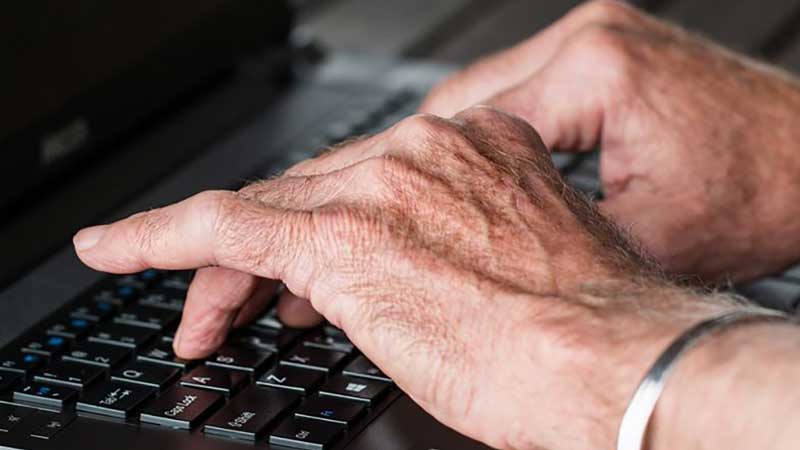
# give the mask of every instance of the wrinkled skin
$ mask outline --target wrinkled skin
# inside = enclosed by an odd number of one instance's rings
[[[283,281],[294,295],[309,299],[314,309],[345,331],[349,338],[425,410],[455,429],[495,447],[507,449],[611,449],[623,410],[642,374],[666,344],[692,323],[733,306],[712,297],[698,297],[669,285],[589,203],[564,185],[537,133],[524,121],[486,107],[468,109],[449,120],[431,116],[414,116],[379,135],[347,145],[295,167],[282,177],[251,185],[239,192],[205,192],[177,204],[135,215],[117,223],[84,230],[74,238],[79,255],[86,264],[103,271],[126,273],[148,268],[179,269],[201,267],[241,280],[253,277]],[[179,355],[198,358],[212,352],[246,304],[247,296],[224,294],[220,286],[205,293],[207,280],[193,283],[175,345]],[[231,282],[223,287],[236,292],[240,287]]]
[[[800,127],[795,126],[800,112],[800,89],[795,79],[647,16],[622,3],[604,0],[586,3],[549,28],[513,48],[481,60],[434,89],[421,109],[445,117],[475,103],[488,103],[528,119],[551,148],[573,151],[601,148],[601,178],[607,200],[601,203],[601,209],[642,241],[647,249],[669,270],[680,274],[699,275],[707,281],[746,280],[781,270],[800,259],[800,155]]]
[[[175,344],[177,354],[190,359],[208,356],[223,342],[229,329],[255,317],[267,304],[279,279],[287,285],[277,309],[290,325],[311,325],[324,318],[343,329],[351,340],[423,408],[454,429],[497,448],[571,450],[612,449],[622,413],[643,373],[668,343],[698,320],[743,307],[722,296],[701,295],[675,287],[616,228],[561,180],[533,123],[549,146],[572,151],[602,146],[602,176],[608,199],[600,205],[605,213],[632,230],[671,271],[701,274],[707,279],[746,278],[782,268],[798,256],[797,179],[799,159],[792,157],[795,132],[790,125],[798,95],[794,81],[610,1],[593,1],[514,49],[480,62],[435,89],[422,108],[449,118],[417,115],[378,135],[346,144],[296,166],[280,177],[252,184],[239,192],[205,192],[179,203],[81,231],[74,239],[79,258],[98,270],[124,274],[152,267],[167,269],[197,268]],[[794,395],[800,337],[794,328],[764,325],[715,338],[687,356],[670,379],[651,426],[647,450],[794,448],[799,399]],[[524,118],[486,107],[464,109],[475,103],[488,103]]]

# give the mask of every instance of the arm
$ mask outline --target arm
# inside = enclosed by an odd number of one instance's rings
[[[760,449],[786,450],[795,449],[800,438],[800,394],[796,386],[800,370],[800,333],[797,326],[774,324],[753,324],[730,330],[712,338],[688,354],[670,377],[650,429],[648,449],[656,450],[687,449],[716,449],[737,450]]]

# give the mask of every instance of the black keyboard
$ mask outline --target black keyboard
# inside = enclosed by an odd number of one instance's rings
[[[152,426],[203,433],[217,437],[301,449],[328,449],[358,431],[400,394],[392,381],[355,349],[343,332],[328,324],[307,331],[283,327],[272,309],[251,325],[232,332],[226,344],[205,360],[189,361],[174,356],[172,342],[192,273],[149,270],[135,275],[110,277],[100,282],[0,352],[0,434],[23,430],[33,438],[52,439],[78,415],[120,421],[136,426]]]

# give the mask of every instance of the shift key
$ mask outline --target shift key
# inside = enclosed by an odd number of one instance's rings
[[[222,395],[211,392],[175,386],[164,393],[139,415],[141,422],[154,424],[177,429],[189,429],[193,428],[213,411],[224,400]]]
[[[296,404],[299,399],[299,395],[290,391],[266,389],[252,386],[239,394],[222,409],[209,419],[204,428],[204,433],[236,439],[255,441],[260,437],[269,425],[285,415],[290,408]]]

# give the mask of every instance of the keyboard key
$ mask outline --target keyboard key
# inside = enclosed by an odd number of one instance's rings
[[[14,391],[13,396],[14,400],[20,402],[37,404],[58,409],[61,409],[77,398],[78,391],[71,387],[34,382],[25,385]]]
[[[286,391],[279,391],[260,389],[252,386],[239,394],[209,420],[204,427],[204,433],[237,439],[242,439],[255,441],[265,430],[271,424],[297,402],[299,395]]]
[[[178,311],[160,308],[156,308],[145,306],[134,305],[127,308],[112,320],[117,323],[140,327],[145,327],[159,330],[167,328],[176,323],[180,316]]]
[[[25,407],[0,404],[0,432],[8,433],[21,424],[36,411],[34,408],[29,408]]]
[[[22,373],[7,371],[0,371],[0,394],[5,392],[15,387],[22,381],[24,377]]]
[[[273,308],[267,310],[263,315],[254,321],[252,327],[257,328],[270,328],[276,330],[282,330],[286,328],[284,324],[280,320],[277,315],[277,309]]]
[[[143,295],[138,301],[139,305],[156,308],[180,312],[184,308],[186,292],[184,291],[178,291],[171,289],[158,288]]]
[[[362,403],[348,401],[332,397],[323,397],[315,396],[306,400],[298,409],[294,414],[298,417],[337,423],[350,427],[365,413],[366,406]]]
[[[338,375],[330,378],[328,382],[320,389],[320,396],[329,396],[364,402],[373,404],[379,400],[383,395],[387,393],[391,385],[386,382],[362,378],[352,378],[341,375]]]
[[[353,352],[355,348],[348,338],[341,332],[328,333],[329,328],[326,327],[321,329],[320,331],[309,338],[305,339],[303,345],[319,348],[343,352],[349,354]]]
[[[789,312],[793,312],[797,305],[798,300],[800,300],[800,284],[790,279],[769,277],[760,279],[752,283],[739,287],[739,292],[763,306]]]
[[[142,386],[128,383],[112,382],[97,387],[87,393],[83,397],[77,404],[76,408],[78,411],[124,419],[131,417],[133,412],[147,400],[155,394],[156,390],[150,387]]]
[[[162,336],[161,341],[166,342],[173,343],[175,337],[176,329],[170,329],[162,332]]]
[[[325,323],[322,327],[323,330],[326,335],[338,336],[340,338],[346,338],[346,333],[345,335],[344,331],[337,327],[328,323]]]
[[[556,168],[561,172],[570,171],[579,158],[575,153],[569,152],[552,152],[551,154],[552,160]]]
[[[180,370],[176,368],[163,365],[154,364],[138,362],[132,362],[116,371],[112,374],[111,379],[115,381],[130,383],[147,386],[160,390],[173,381],[179,375]]]
[[[42,366],[46,361],[44,357],[38,354],[17,352],[8,354],[7,354],[0,358],[0,370],[17,372],[26,375]]]
[[[239,348],[229,345],[223,345],[206,363],[207,365],[253,373],[261,372],[262,368],[272,359],[273,353],[265,353]]]
[[[333,370],[343,363],[348,354],[345,353],[300,345],[296,347],[281,359],[281,364],[328,372]]]
[[[315,389],[321,384],[325,377],[323,372],[298,368],[290,366],[280,365],[260,377],[257,381],[258,385],[291,390],[299,392],[304,395]]]
[[[325,450],[332,446],[342,433],[343,428],[339,425],[315,420],[292,418],[283,421],[271,435],[269,439],[270,444],[305,450]]]
[[[111,303],[90,301],[91,302],[85,302],[85,304],[77,307],[69,313],[69,317],[82,319],[97,323],[107,319],[116,311],[117,307]]]
[[[190,429],[195,427],[219,405],[223,402],[223,396],[211,392],[175,386],[163,394],[140,414],[140,421],[178,429]]]
[[[60,336],[50,336],[43,334],[41,334],[28,341],[24,346],[23,351],[26,352],[35,353],[51,357],[56,356],[62,353],[68,349],[71,343],[70,339]]]
[[[137,299],[141,294],[141,290],[135,286],[131,285],[116,285],[116,281],[106,282],[91,294],[91,299],[97,302],[109,303],[120,307],[128,304]]]
[[[74,420],[75,416],[73,413],[52,413],[39,410],[28,419],[36,424],[30,434],[30,437],[47,440],[52,438],[61,430]]]
[[[113,283],[116,287],[130,287],[140,292],[148,288],[148,283],[139,277],[138,274],[129,274],[127,275],[120,275],[112,277]]]
[[[593,198],[602,198],[602,186],[598,177],[594,174],[590,174],[580,171],[576,171],[569,174],[566,178],[569,185],[587,195]]]
[[[184,370],[191,366],[195,362],[193,361],[185,360],[177,357],[174,352],[171,342],[164,341],[160,341],[147,350],[140,353],[137,358],[140,361],[169,366]]]
[[[162,278],[163,274],[160,270],[154,269],[147,269],[135,275],[136,278],[145,284],[145,286],[152,286]]]
[[[800,264],[798,264],[789,269],[784,273],[784,277],[800,282]]]
[[[71,386],[80,389],[84,388],[105,374],[104,368],[90,365],[67,361],[58,361],[48,366],[39,374],[34,377],[34,380],[43,383],[54,383]]]
[[[156,289],[170,289],[178,291],[187,292],[194,274],[193,271],[175,271],[165,273],[163,277],[156,285]]]
[[[230,337],[230,342],[234,344],[254,351],[271,352],[280,352],[290,347],[296,339],[299,333],[297,331],[287,329],[283,330],[257,326],[252,326],[236,333]]]
[[[247,378],[247,375],[241,372],[206,366],[199,366],[179,380],[181,385],[194,388],[219,392],[228,395],[236,392]]]
[[[89,320],[82,318],[65,318],[51,324],[47,329],[46,334],[51,335],[60,336],[72,339],[77,339],[87,334],[92,326],[91,322]]]
[[[85,342],[80,344],[62,356],[62,360],[94,365],[106,368],[114,367],[129,357],[132,351],[123,347],[89,342]]]
[[[132,348],[136,348],[141,346],[152,338],[157,332],[157,330],[141,327],[119,324],[107,324],[99,326],[89,337],[89,341]]]
[[[392,382],[392,380],[387,376],[376,366],[364,356],[360,355],[344,368],[343,374],[350,376],[368,378],[388,382]]]

